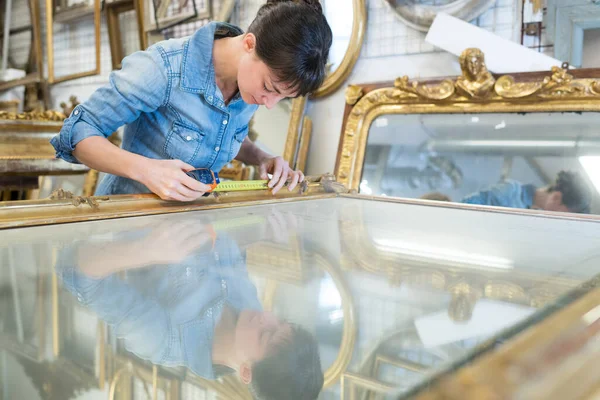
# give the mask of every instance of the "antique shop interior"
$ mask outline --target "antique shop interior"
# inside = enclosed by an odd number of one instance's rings
[[[0,0],[0,400],[283,400],[600,399],[600,1],[583,0]]]

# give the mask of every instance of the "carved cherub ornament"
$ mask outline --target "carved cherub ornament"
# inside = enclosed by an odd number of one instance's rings
[[[474,48],[469,48],[462,53],[459,60],[462,71],[462,76],[457,79],[455,87],[465,94],[477,98],[485,97],[489,94],[495,83],[494,78],[487,68],[484,55],[481,50]]]

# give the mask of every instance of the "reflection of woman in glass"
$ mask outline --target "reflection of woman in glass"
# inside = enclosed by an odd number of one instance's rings
[[[538,209],[557,212],[590,213],[590,208],[592,197],[592,190],[581,173],[569,171],[560,171],[553,185],[538,188],[531,184],[525,184],[512,180],[508,180],[462,198],[462,203],[485,205],[526,209]]]
[[[162,366],[186,366],[194,373],[206,379],[215,379],[224,374],[237,373],[257,399],[316,399],[323,385],[323,376],[316,340],[306,331],[263,311],[257,297],[256,289],[248,277],[244,257],[235,241],[224,235],[216,235],[211,225],[202,225],[196,220],[156,226],[148,232],[136,232],[134,238],[130,233],[98,243],[88,237],[84,243],[69,247],[62,255],[58,271],[64,286],[78,298],[79,302],[92,309],[113,328],[117,336],[124,339],[126,349],[141,358]]]

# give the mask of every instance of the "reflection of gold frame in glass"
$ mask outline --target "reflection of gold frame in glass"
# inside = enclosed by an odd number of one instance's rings
[[[60,301],[58,277],[53,270],[51,283],[52,305],[52,323],[53,353],[56,358],[67,362],[76,367],[80,374],[86,377],[88,381],[96,381],[98,389],[103,390],[106,378],[106,340],[105,336],[106,326],[104,322],[99,319],[97,323],[97,334],[96,345],[94,349],[94,353],[96,357],[93,368],[97,375],[96,377],[91,376],[81,367],[86,367],[90,368],[90,366],[83,366],[79,364],[79,360],[75,360],[71,359],[65,355],[65,351],[61,349],[61,338],[67,335],[65,329],[61,329]],[[72,307],[77,304],[72,297],[66,297]],[[56,264],[56,255],[53,253],[57,250],[52,250],[52,264]]]
[[[48,84],[56,84],[67,81],[90,76],[98,75],[100,72],[101,57],[100,59],[100,43],[101,39],[100,35],[101,13],[101,4],[100,0],[94,0],[94,20],[95,42],[95,67],[93,70],[75,73],[60,77],[55,77],[54,64],[54,34],[53,30],[54,24],[54,0],[46,0],[46,44],[48,64]]]
[[[559,295],[574,288],[583,282],[568,278],[551,278],[520,272],[514,272],[507,276],[504,271],[492,268],[475,269],[449,265],[447,262],[437,267],[428,262],[421,262],[384,249],[377,248],[374,240],[365,228],[357,229],[355,224],[346,226],[340,222],[340,231],[342,250],[342,266],[346,269],[358,268],[375,275],[387,277],[392,284],[402,283],[446,291],[452,295],[449,311],[450,318],[459,321],[467,319],[478,299],[485,298],[539,308],[547,304]],[[380,201],[408,204],[422,204],[421,200],[411,200],[387,198],[381,198]],[[530,210],[500,209],[491,210],[483,206],[478,209],[490,212],[507,212],[511,214],[526,213]],[[363,220],[360,207],[343,209],[343,213],[351,213],[353,218]],[[464,209],[470,207],[461,204],[451,203],[444,203],[444,207]],[[598,216],[585,216],[598,221]]]
[[[488,342],[486,346],[478,349],[479,357],[475,359],[466,358],[438,373],[427,384],[410,393],[410,398],[418,400],[449,399],[474,400],[484,398],[519,398],[552,400],[573,399],[595,399],[599,393],[597,364],[600,351],[598,344],[600,337],[600,317],[599,312],[600,296],[599,279],[595,279],[563,300],[562,309],[513,337],[498,348],[495,343],[503,343],[502,339]]]
[[[46,320],[47,316],[45,312],[47,301],[47,279],[45,275],[39,274],[36,280],[35,307],[39,311],[34,323],[39,334],[37,338],[37,346],[32,345],[21,342],[18,337],[16,339],[5,334],[0,335],[0,347],[13,353],[21,355],[29,359],[39,362],[43,361],[46,356]],[[15,305],[15,313],[20,313],[19,290],[19,284],[17,271],[13,270],[14,264],[11,258],[14,257],[14,251],[8,247],[6,254],[8,258],[9,268],[11,269],[12,279],[13,293]],[[15,319],[17,324],[17,332],[23,328],[18,327],[22,322],[22,315],[15,315]],[[0,257],[4,257],[3,253]],[[27,295],[31,296],[31,292]]]
[[[340,295],[342,304],[344,318],[342,338],[338,355],[331,366],[324,372],[324,388],[327,388],[339,381],[341,375],[346,371],[354,353],[357,333],[357,326],[354,303],[350,290],[340,269],[321,253],[315,253],[310,255],[312,262],[319,268],[330,275]],[[263,307],[267,310],[273,310],[277,290],[280,282],[269,278],[266,284],[263,300]]]
[[[113,365],[115,373],[110,377],[110,381],[108,397],[109,400],[124,400],[139,397],[135,395],[135,388],[133,384],[134,379],[141,381],[147,399],[152,400],[157,400],[159,397],[168,400],[181,400],[181,381],[172,377],[167,376],[159,371],[159,367],[155,365],[150,368],[141,364],[136,360],[125,355],[117,354],[111,356],[108,361]]]
[[[531,112],[588,111],[600,111],[600,75],[598,70],[578,70],[572,71],[555,67],[548,73],[524,73],[496,77],[489,73],[485,66],[482,53],[477,49],[467,49],[461,57],[462,75],[454,79],[433,80],[421,82],[410,82],[407,77],[397,78],[393,85],[387,84],[358,86],[352,85],[347,88],[345,117],[336,161],[335,174],[338,182],[345,184],[349,189],[358,190],[365,156],[370,126],[377,117],[387,114],[434,114],[457,113],[502,113]],[[474,71],[464,59],[477,59],[482,68]]]

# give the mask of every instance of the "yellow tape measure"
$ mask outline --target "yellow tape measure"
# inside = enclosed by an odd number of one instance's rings
[[[217,185],[213,192],[221,192],[240,191],[263,190],[269,189],[267,180],[250,180],[248,181],[223,181]]]
[[[220,181],[217,173],[205,168],[201,168],[185,172],[191,177],[211,187],[210,188],[205,196],[212,192],[226,192],[241,191],[264,190],[270,189],[267,180],[232,181]]]

